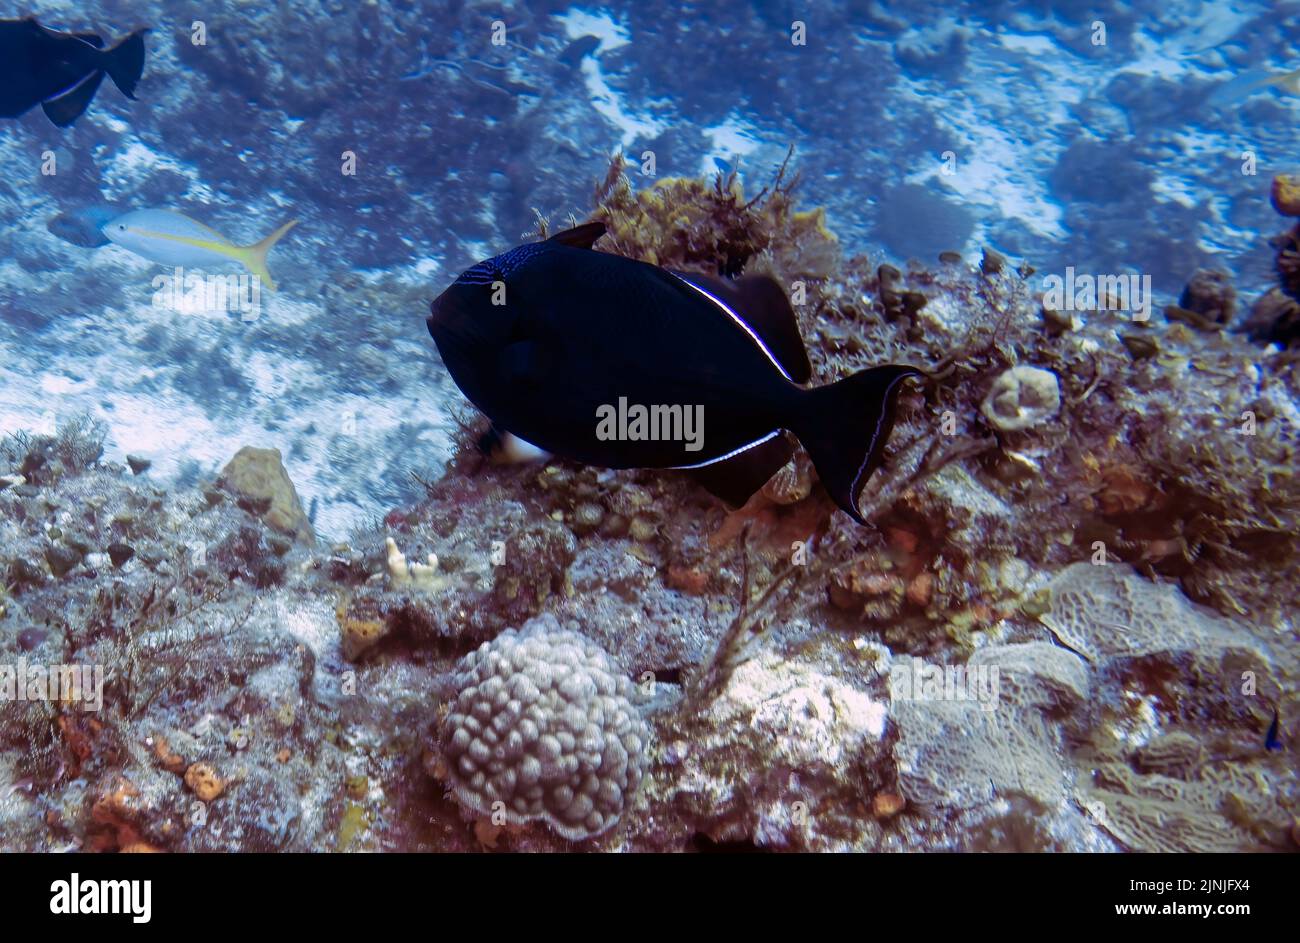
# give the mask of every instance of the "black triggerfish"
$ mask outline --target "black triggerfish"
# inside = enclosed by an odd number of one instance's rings
[[[1269,751],[1280,751],[1283,745],[1280,735],[1280,716],[1278,708],[1274,706],[1272,719],[1271,723],[1266,733],[1265,742],[1265,748]]]
[[[145,58],[144,29],[135,31],[111,49],[105,50],[103,39],[97,35],[58,32],[41,26],[33,17],[20,20],[0,20],[0,117],[17,118],[39,104],[55,126],[66,127],[72,124],[89,106],[105,74],[109,75],[122,93],[132,99],[143,70]]]
[[[767,276],[746,276],[734,281],[665,269],[591,248],[606,228],[595,221],[519,247],[470,267],[432,303],[427,325],[450,375],[464,393],[500,430],[563,458],[606,468],[688,468],[707,489],[732,504],[742,504],[788,461],[794,448],[782,431],[790,430],[807,450],[825,488],[843,510],[861,523],[859,500],[864,485],[881,460],[902,382],[922,372],[910,366],[881,365],[820,388],[804,389],[812,373],[794,313],[781,287]]]

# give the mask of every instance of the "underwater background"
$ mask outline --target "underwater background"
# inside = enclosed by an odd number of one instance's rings
[[[1297,847],[1296,684],[1300,263],[1297,61],[1300,3],[814,3],[130,2],[29,4],[43,26],[116,38],[148,26],[145,72],[131,102],[106,82],[74,127],[57,129],[38,108],[0,126],[0,662],[103,665],[103,703],[93,711],[48,698],[7,703],[0,731],[0,848],[32,850],[1141,850],[1293,850]],[[446,373],[424,323],[431,301],[473,263],[590,217],[606,221],[609,251],[708,275],[769,274],[806,300],[795,304],[818,384],[882,362],[917,364],[933,377],[903,396],[885,465],[867,485],[864,527],[834,508],[802,453],[739,511],[673,473],[487,463],[475,446],[486,425]],[[297,219],[268,257],[277,286],[251,310],[180,302],[154,281],[170,269],[95,236],[104,221],[154,207],[186,213],[242,247]],[[1150,291],[1148,318],[1073,287],[1082,275]],[[502,704],[523,700],[539,710],[533,732],[491,726]],[[992,670],[1001,678],[997,710],[952,691]],[[923,666],[963,668],[944,696],[919,695]]]

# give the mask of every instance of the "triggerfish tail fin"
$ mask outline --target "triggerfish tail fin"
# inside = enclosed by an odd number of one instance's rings
[[[247,267],[249,271],[260,279],[263,285],[273,292],[277,286],[271,277],[267,263],[267,255],[280,239],[299,223],[296,218],[283,224],[259,242],[249,246],[239,247],[237,257]]]
[[[826,490],[843,510],[860,523],[866,523],[858,504],[862,489],[881,460],[884,447],[892,429],[898,393],[905,378],[923,375],[916,368],[898,365],[886,365],[859,372],[830,385],[801,392],[802,408],[791,427],[808,453]]]
[[[134,92],[143,72],[145,56],[144,34],[149,30],[141,29],[133,33],[127,38],[104,54],[104,68],[120,91],[129,99],[135,99]]]

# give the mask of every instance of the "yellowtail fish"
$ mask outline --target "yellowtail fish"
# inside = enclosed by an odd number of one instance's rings
[[[113,219],[104,226],[103,233],[110,241],[148,260],[170,266],[210,267],[231,262],[241,263],[270,290],[275,290],[276,286],[267,267],[267,253],[298,221],[290,220],[258,242],[247,246],[237,246],[216,231],[178,212],[159,209],[145,209],[131,212]]]
[[[1288,73],[1278,74],[1259,71],[1250,71],[1220,85],[1206,98],[1209,105],[1220,107],[1234,103],[1268,87],[1275,87],[1290,95],[1300,96],[1300,69]]]

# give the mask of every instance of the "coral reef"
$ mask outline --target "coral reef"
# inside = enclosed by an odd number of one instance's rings
[[[396,588],[412,586],[427,590],[434,589],[438,565],[437,554],[428,553],[425,563],[409,563],[392,538],[388,538],[385,542],[387,568],[390,582]]]
[[[283,464],[279,450],[245,447],[238,452],[223,469],[218,483],[236,495],[241,504],[259,514],[269,526],[308,545],[314,544],[315,536],[296,491]]]
[[[1005,432],[1022,431],[1038,425],[1055,416],[1061,406],[1058,380],[1051,371],[1029,366],[1019,366],[1006,371],[995,380],[981,407],[981,412],[997,430]]]
[[[1257,300],[1242,328],[1252,339],[1289,346],[1300,338],[1300,223],[1269,241],[1275,252],[1275,269],[1278,282]],[[1300,209],[1300,201],[1297,197],[1297,179],[1295,175],[1279,174],[1274,178],[1271,195],[1274,208],[1283,216],[1295,217]]]
[[[1062,733],[1056,717],[1077,707],[1088,696],[1089,678],[1077,656],[1042,641],[980,649],[963,666],[967,677],[976,677],[982,668],[995,667],[998,687],[991,701],[914,696],[923,683],[904,659],[891,674],[891,715],[901,731],[894,748],[902,795],[923,808],[950,807],[969,808],[1009,793],[1024,795],[1047,807],[1064,803],[1069,786],[1068,764],[1063,760]]]
[[[258,472],[155,488],[150,471],[103,461],[103,430],[84,422],[0,441],[0,664],[101,665],[104,679],[99,711],[62,698],[6,703],[0,737],[0,844],[14,849],[195,850],[694,850],[1179,850],[1288,848],[1298,800],[1295,754],[1263,745],[1271,715],[1296,716],[1299,495],[1295,474],[1296,360],[1225,328],[1233,295],[1220,276],[1196,274],[1173,315],[1142,322],[1098,299],[1091,309],[1045,307],[1028,265],[989,251],[977,267],[950,255],[934,267],[841,256],[819,213],[796,210],[785,168],[764,193],[746,199],[735,179],[669,179],[637,192],[617,160],[597,193],[609,250],[708,272],[772,271],[793,290],[818,384],[887,360],[926,367],[925,386],[901,398],[895,434],[862,502],[866,527],[835,511],[802,452],[744,507],[731,511],[677,473],[576,467],[562,461],[492,465],[476,449],[482,421],[462,417],[446,473],[417,480],[418,494],[342,540],[316,542],[278,453],[241,452]],[[988,683],[988,698],[926,694],[931,674]]]
[[[1190,651],[1206,658],[1219,657],[1224,650],[1253,652],[1258,659],[1263,657],[1257,642],[1228,620],[1194,607],[1174,587],[1150,583],[1126,567],[1077,563],[1059,572],[1043,591],[1050,600],[1048,609],[1040,617],[1062,643],[1094,663],[1120,656],[1133,657],[1168,651]]]
[[[836,272],[841,254],[837,238],[827,230],[824,209],[796,211],[794,196],[798,175],[787,178],[787,165],[781,167],[772,183],[747,200],[736,172],[719,176],[712,182],[694,178],[662,178],[646,189],[633,191],[621,153],[613,158],[606,176],[596,189],[594,218],[606,221],[609,231],[605,241],[614,252],[666,267],[735,276],[744,271],[770,271],[786,286],[800,279],[825,279]]]
[[[447,777],[458,800],[471,811],[485,816],[500,813],[508,823],[520,824],[540,818],[564,838],[581,841],[613,828],[640,789],[650,733],[641,718],[634,687],[600,648],[583,636],[561,628],[552,615],[531,621],[518,631],[508,630],[462,659],[452,679],[457,692],[441,725]]]

